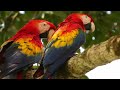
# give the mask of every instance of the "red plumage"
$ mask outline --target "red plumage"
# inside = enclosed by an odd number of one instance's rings
[[[86,31],[83,23],[81,19],[77,18],[80,17],[78,15],[80,14],[74,13],[70,15],[63,21],[63,22],[58,25],[58,28],[64,26],[64,24],[68,23],[69,24],[69,28],[68,26],[67,31],[70,30],[77,28],[83,28],[81,29],[85,32]],[[74,24],[75,23],[77,24]],[[79,23],[79,24],[78,25],[78,23]]]
[[[42,28],[41,24],[42,22],[46,22],[46,25],[49,25],[49,28],[45,30],[55,29],[56,27],[51,23],[45,20],[32,20],[30,21],[25,25],[11,38],[4,43],[1,48],[0,55],[0,64],[3,64],[1,65],[0,66],[0,78],[2,78],[6,76],[7,75],[15,73],[17,71],[18,75],[17,73],[17,79],[23,79],[21,78],[22,74],[21,71],[24,67],[28,67],[28,66],[38,62],[42,57],[43,53],[43,45],[40,39],[41,29]],[[26,50],[29,52],[24,52],[24,50]],[[32,54],[29,53],[33,52],[32,53]],[[23,47],[25,48],[22,48]]]
[[[45,55],[42,61],[43,61],[43,62],[38,69],[34,75],[35,78],[39,76],[42,76],[41,73],[38,72],[42,70],[40,70],[42,65],[43,65],[44,69],[44,73],[42,78],[45,79],[49,79],[51,78],[49,77],[54,78],[56,72],[70,57],[74,56],[74,54],[80,47],[80,46],[84,44],[86,40],[86,37],[85,32],[88,30],[94,31],[95,29],[94,22],[93,24],[93,19],[89,16],[87,14],[73,13],[74,14],[70,14],[63,22],[59,24],[57,30],[54,34],[52,38],[49,43],[48,43],[46,48]]]
[[[36,45],[41,46],[42,44],[40,40],[40,38],[37,38],[39,37],[40,33],[38,30],[39,29],[39,25],[38,24],[42,22],[46,22],[50,25],[50,29],[55,29],[56,27],[51,23],[45,20],[32,20],[30,21],[19,30],[16,34],[17,35],[15,35],[11,38],[9,40],[15,41],[19,39],[20,38],[32,38],[34,39],[30,41],[36,44]],[[35,36],[39,36],[37,37]]]

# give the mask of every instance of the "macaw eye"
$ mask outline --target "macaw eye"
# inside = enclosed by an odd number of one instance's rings
[[[43,26],[46,26],[46,24],[43,24]]]
[[[88,17],[87,15],[86,18]]]

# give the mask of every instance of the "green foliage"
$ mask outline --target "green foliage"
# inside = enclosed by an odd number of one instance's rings
[[[120,12],[118,11],[112,11],[112,13],[111,14],[107,14],[106,11],[25,11],[25,14],[21,14],[17,11],[1,11],[0,13],[0,45],[6,40],[11,37],[26,23],[30,20],[33,19],[44,19],[54,23],[56,26],[61,22],[70,14],[75,12],[84,13],[90,14],[93,18],[96,26],[96,28],[95,32],[91,33],[92,34],[87,34],[86,37],[87,37],[85,45],[82,47],[86,48],[91,45],[99,43],[103,41],[104,41],[112,36],[120,33],[120,25],[119,27],[120,23],[120,20],[119,15],[120,17]],[[9,28],[3,29],[3,27],[1,25],[3,23],[5,23],[5,28],[6,26]],[[95,38],[95,40],[92,40],[93,35]],[[42,40],[45,42],[46,42],[46,40]],[[18,13],[17,15],[15,14]],[[14,19],[13,17],[14,15]],[[79,50],[78,51],[79,53]]]

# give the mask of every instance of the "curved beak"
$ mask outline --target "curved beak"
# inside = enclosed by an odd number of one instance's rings
[[[95,30],[95,24],[92,22],[84,25],[86,30],[86,32],[94,32]]]
[[[55,30],[54,29],[50,29],[47,37],[47,39],[49,42],[55,32]]]
[[[48,42],[50,40],[56,30],[56,27],[53,23],[47,22],[50,26],[50,27],[47,38]]]
[[[92,21],[91,24],[91,30],[89,31],[94,32],[95,30],[95,25]]]
[[[40,34],[40,38],[46,38],[50,39],[53,35],[55,31],[54,29],[50,29],[50,30],[44,33]]]
[[[45,31],[44,33],[40,34],[40,38],[47,38],[49,41],[50,39],[54,33],[56,29],[56,27],[53,23],[46,21],[46,22],[49,26],[49,30]]]

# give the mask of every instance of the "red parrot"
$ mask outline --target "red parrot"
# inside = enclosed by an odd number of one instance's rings
[[[34,63],[38,63],[41,59],[44,53],[44,46],[41,41],[41,38],[48,38],[48,40],[49,40],[54,32],[55,28],[56,28],[55,25],[45,20],[30,20],[27,24],[22,27],[13,37],[9,39],[5,42],[2,45],[0,49],[0,78],[2,78],[9,75],[13,80],[13,77],[11,76],[17,75],[17,77],[15,78],[20,79],[21,77],[20,72],[25,68],[30,66],[34,64]]]
[[[80,47],[80,46],[84,44],[86,40],[86,37],[85,32],[87,31],[91,31],[92,33],[95,29],[94,21],[93,21],[92,17],[86,14],[74,13],[72,14],[71,14],[61,23],[59,25],[56,31],[49,42],[48,43],[45,50],[45,55],[42,61],[41,65],[35,73],[34,76],[34,78],[37,78],[38,76],[38,74],[42,66],[44,67],[44,73],[43,78],[41,73],[41,75],[39,74],[43,79],[53,79],[55,75],[55,72],[72,56],[74,56],[74,54]]]

